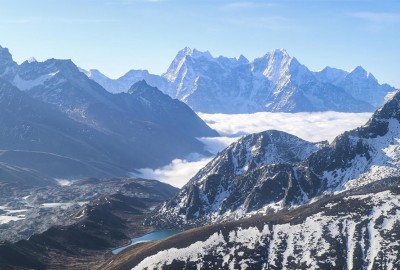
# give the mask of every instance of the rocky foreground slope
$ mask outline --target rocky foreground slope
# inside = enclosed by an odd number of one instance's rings
[[[398,269],[400,265],[400,222],[398,218],[400,213],[400,178],[390,178],[336,195],[322,198],[313,203],[288,211],[281,211],[275,214],[254,217],[238,221],[207,226],[190,230],[163,240],[139,245],[126,250],[105,264],[103,269],[138,269],[142,270],[161,269],[298,269]]]

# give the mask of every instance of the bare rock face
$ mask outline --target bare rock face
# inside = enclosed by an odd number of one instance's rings
[[[156,224],[175,220],[179,220],[183,224],[197,223],[201,221],[206,222],[235,218],[244,215],[248,212],[256,211],[267,205],[278,203],[283,205],[299,204],[314,196],[320,187],[318,183],[308,183],[299,179],[293,165],[307,158],[314,152],[327,145],[327,142],[317,143],[310,143],[288,133],[272,130],[246,136],[224,150],[186,184],[175,198],[164,204],[152,220]]]

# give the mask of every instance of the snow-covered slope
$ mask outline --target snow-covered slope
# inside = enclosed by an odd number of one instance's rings
[[[192,224],[203,224],[213,222],[217,220],[238,219],[246,216],[280,210],[287,206],[297,206],[308,202],[312,199],[326,192],[342,191],[362,186],[389,177],[400,176],[400,91],[382,107],[378,109],[368,123],[357,129],[344,133],[336,138],[330,145],[319,149],[315,146],[287,134],[281,135],[269,142],[264,138],[268,138],[274,133],[268,132],[249,136],[230,146],[221,153],[195,176],[188,184],[184,186],[175,198],[163,205],[149,222],[162,226],[173,226],[171,222],[177,222],[185,226]],[[260,143],[265,140],[264,144]]]
[[[315,72],[315,75],[317,78],[319,80],[326,83],[331,83],[335,85],[337,85],[342,82],[347,75],[348,75],[348,72],[335,68],[329,67],[327,67],[322,70],[318,72]]]
[[[399,178],[385,180],[381,185],[374,185],[361,189],[325,197],[314,203],[289,211],[280,212],[266,216],[259,216],[235,222],[212,225],[190,230],[164,240],[134,247],[111,259],[103,268],[108,269],[194,269],[198,268],[203,269],[352,269],[398,269],[400,265],[400,244],[399,240],[400,226],[400,199]]]
[[[383,104],[385,95],[395,90],[386,84],[380,85],[373,76],[365,71],[360,67],[349,73],[345,71],[328,67],[320,72],[312,72],[295,58],[290,56],[285,49],[271,51],[261,57],[255,59],[251,62],[242,55],[238,58],[214,57],[207,51],[203,52],[186,47],[178,53],[165,73],[161,76],[152,75],[145,71],[131,71],[124,76],[116,80],[112,80],[97,72],[88,72],[88,76],[102,85],[111,92],[127,90],[127,86],[143,78],[151,85],[157,87],[165,93],[186,103],[196,111],[211,113],[246,113],[264,111],[298,112],[303,111],[327,111],[358,112],[372,111]]]
[[[196,111],[212,113],[220,112],[225,113],[245,113],[259,111],[284,111],[288,112],[309,111],[323,111],[327,110],[340,111],[370,111],[374,108],[368,104],[355,99],[341,88],[325,82],[320,82],[305,66],[300,64],[297,59],[292,57],[284,50],[275,50],[251,62],[243,57],[238,59],[222,57],[213,58],[209,52],[201,52],[187,48],[179,52],[167,71],[163,76],[172,84],[168,94],[187,103]]]
[[[185,48],[179,52],[171,64],[166,73],[162,75],[171,85],[168,94],[185,102],[196,111],[215,113],[221,112],[228,113],[256,111],[263,111],[256,99],[264,100],[269,94],[265,91],[262,91],[257,94],[253,90],[253,77],[248,60],[243,57],[239,59],[223,57],[213,58],[209,52],[201,52],[195,49]],[[264,87],[267,83],[265,80],[259,87]]]
[[[329,148],[324,149],[311,156],[304,165],[308,167],[322,181],[326,189],[339,189],[349,188],[366,184],[386,177],[400,175],[400,92],[397,92],[385,105],[376,111],[366,125],[338,136],[332,143]]]
[[[362,67],[358,66],[350,72],[345,72],[341,70],[330,68],[325,69],[320,72],[316,73],[317,78],[325,82],[330,83],[338,87],[342,88],[349,94],[356,99],[364,101],[370,104],[375,107],[379,107],[384,103],[385,99],[391,92],[395,91],[395,89],[387,84],[380,84],[377,80],[372,74],[368,72]]]
[[[0,77],[3,77],[8,79],[13,77],[13,76],[18,65],[12,58],[12,56],[7,48],[2,48],[4,47],[0,46]]]

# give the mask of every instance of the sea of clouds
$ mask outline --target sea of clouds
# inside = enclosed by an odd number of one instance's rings
[[[190,155],[184,159],[176,159],[166,166],[154,170],[147,168],[139,169],[134,176],[159,180],[177,187],[181,187],[186,183],[219,152],[238,139],[242,136],[249,134],[272,129],[283,131],[297,136],[308,141],[315,142],[326,140],[332,142],[335,137],[345,131],[364,125],[373,113],[351,113],[329,112],[303,113],[280,113],[260,112],[252,114],[211,114],[199,113],[199,116],[212,128],[218,131],[221,137],[211,138],[199,138],[199,140],[204,143],[205,149],[214,155],[210,157],[203,156],[196,153]]]
[[[252,114],[208,114],[200,113],[199,115],[209,126],[218,131],[221,136],[235,137],[244,135],[273,129],[287,132],[308,141],[315,142],[326,140],[331,141],[338,135],[345,131],[353,129],[366,123],[373,113],[351,113],[329,112],[303,113],[280,113],[260,112]]]

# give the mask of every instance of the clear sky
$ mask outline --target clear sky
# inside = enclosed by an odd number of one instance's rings
[[[116,78],[131,69],[149,69],[152,73],[160,74],[164,72],[178,51],[186,46],[203,50],[208,50],[215,56],[238,57],[241,53],[251,60],[277,48],[284,48],[312,70],[319,70],[328,65],[348,70],[360,65],[375,75],[380,82],[386,82],[400,88],[400,0],[335,0],[306,0],[252,1],[204,0],[200,1],[176,0],[0,0],[0,45],[8,47],[18,63],[33,56],[39,60],[51,58],[70,58],[78,65],[86,69],[97,68],[107,75]]]

